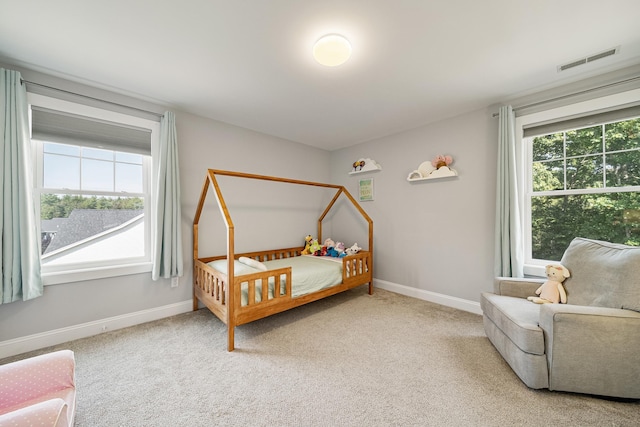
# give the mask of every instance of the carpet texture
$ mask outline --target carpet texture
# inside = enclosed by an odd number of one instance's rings
[[[612,400],[585,395],[529,389],[516,377],[485,336],[480,316],[381,290],[371,296],[362,287],[335,296],[236,328],[236,351],[226,352],[226,327],[206,309],[71,342],[7,359],[3,363],[62,348],[72,349],[76,355],[78,396],[76,426],[205,426],[228,425],[255,426],[508,426],[549,425],[576,426],[640,426],[640,402]]]

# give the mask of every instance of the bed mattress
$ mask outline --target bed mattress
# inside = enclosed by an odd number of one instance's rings
[[[342,259],[333,257],[321,257],[309,255],[261,262],[260,268],[235,260],[234,265],[234,276],[240,276],[255,273],[259,273],[268,270],[291,267],[292,294],[293,298],[309,294],[342,283]],[[227,261],[223,259],[210,262],[209,265],[221,273],[227,274]],[[242,282],[242,306],[247,305],[248,295],[248,282]],[[256,285],[256,302],[261,301],[261,281],[257,280]],[[274,283],[274,278],[269,278],[269,298],[273,297]],[[283,295],[285,291],[285,276],[280,277],[280,291]]]

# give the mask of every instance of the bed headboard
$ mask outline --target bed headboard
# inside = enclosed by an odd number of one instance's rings
[[[193,227],[193,254],[194,260],[199,259],[198,252],[198,226],[208,192],[209,188],[213,187],[213,193],[222,216],[227,230],[227,257],[229,261],[228,273],[233,278],[233,261],[235,252],[234,239],[234,225],[219,185],[216,176],[227,176],[240,178],[289,183],[295,185],[313,186],[317,187],[332,188],[336,190],[336,193],[318,220],[318,238],[320,241],[322,234],[322,223],[324,219],[330,211],[340,196],[343,195],[348,199],[368,224],[368,250],[373,253],[373,221],[367,214],[357,201],[353,197],[344,186],[339,185],[277,177],[213,169],[208,169],[206,175],[194,218]]]

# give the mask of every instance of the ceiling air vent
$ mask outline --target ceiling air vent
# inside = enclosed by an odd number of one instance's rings
[[[587,57],[572,61],[569,63],[561,65],[557,67],[558,71],[559,72],[563,71],[582,65],[601,59],[617,54],[619,51],[619,46],[614,48],[613,48],[606,51],[595,54]]]

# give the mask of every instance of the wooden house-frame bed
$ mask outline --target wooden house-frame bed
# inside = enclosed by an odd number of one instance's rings
[[[344,186],[228,171],[208,169],[193,222],[193,248],[194,266],[193,309],[198,310],[200,301],[215,315],[227,325],[227,343],[228,351],[233,351],[235,327],[244,324],[366,284],[369,285],[369,294],[373,294],[373,222]],[[258,180],[262,180],[335,189],[336,193],[318,220],[317,227],[318,241],[322,242],[322,222],[341,195],[345,195],[368,224],[368,249],[332,261],[341,263],[342,280],[339,284],[301,295],[295,295],[293,291],[292,266],[238,273],[238,259],[242,258],[268,263],[273,260],[284,260],[294,262],[296,257],[302,257],[303,247],[288,248],[244,253],[235,253],[234,240],[234,226],[216,177],[217,175]],[[226,255],[200,258],[198,250],[198,227],[206,198],[211,187],[227,230]],[[279,293],[277,283],[281,284]],[[221,265],[226,268],[214,268]]]

